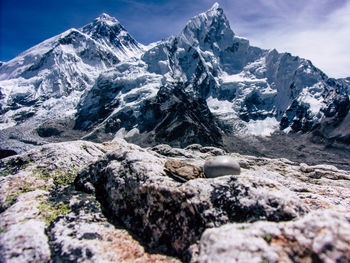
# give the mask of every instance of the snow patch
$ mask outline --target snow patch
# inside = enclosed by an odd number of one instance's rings
[[[103,13],[95,20],[100,21],[105,23],[109,26],[114,26],[119,24],[119,22],[116,18],[112,17],[105,13]]]
[[[7,119],[3,122],[0,122],[0,130],[6,129],[14,126],[17,124],[15,121],[9,118],[5,118],[7,117],[5,116],[2,117]]]
[[[207,104],[210,110],[213,114],[218,115],[221,117],[226,116],[226,118],[231,118],[232,116],[236,116],[236,114],[234,110],[234,104],[231,102],[227,100],[219,100],[210,96],[207,100]]]
[[[120,128],[115,135],[113,140],[111,141],[119,141],[121,139],[126,139],[131,138],[140,134],[139,129],[135,128],[131,129],[130,131],[126,131],[126,129],[124,128]]]
[[[298,100],[302,103],[310,105],[309,106],[309,108],[311,112],[315,115],[319,113],[324,104],[324,99],[322,98],[322,94],[323,88],[321,83],[317,83],[311,87],[304,88],[300,95]]]
[[[230,75],[225,72],[223,72],[223,73],[220,77],[223,83],[227,83],[242,82],[257,83],[262,82],[266,82],[266,79],[257,79],[253,76],[251,76],[247,77],[244,72],[237,74]]]
[[[247,125],[247,132],[250,134],[257,136],[270,136],[273,132],[279,128],[279,122],[273,117],[267,117],[266,119],[262,120],[250,120]]]

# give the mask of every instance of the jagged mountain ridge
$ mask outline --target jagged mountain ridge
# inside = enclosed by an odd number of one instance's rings
[[[62,103],[68,111],[67,116],[71,115],[82,93],[92,85],[100,73],[116,65],[127,58],[140,55],[143,47],[130,36],[116,19],[109,17],[106,13],[102,15],[89,24],[80,29],[71,29],[59,35],[49,39],[26,51],[10,61],[3,64],[0,69],[1,91],[3,95],[1,103],[1,129],[21,123],[21,115],[26,115],[29,111],[31,116],[36,115],[33,119],[39,119],[39,123],[52,118],[57,118],[62,112],[62,107],[54,108]],[[58,100],[53,102],[52,98]]]
[[[348,84],[340,85],[340,81],[331,80],[322,72],[313,66],[311,62],[291,55],[287,53],[280,54],[275,50],[264,50],[250,46],[248,41],[235,36],[229,26],[229,22],[218,5],[214,5],[212,9],[192,19],[178,36],[162,42],[144,53],[141,60],[147,64],[147,71],[164,77],[166,83],[181,82],[188,94],[205,99],[212,113],[222,120],[229,123],[231,130],[253,133],[262,126],[268,126],[262,130],[263,135],[279,128],[297,131],[310,131],[331,111],[337,115],[341,107],[343,114],[347,112],[348,97],[344,88]],[[144,100],[132,104],[124,99],[124,92],[116,93],[112,100],[120,102],[121,106],[109,116],[103,116],[104,121],[115,120],[124,111],[126,104],[129,112],[134,112],[133,117],[138,120],[138,112]],[[142,129],[139,125],[140,121],[135,121],[132,126],[128,123],[119,127],[130,130],[135,126]],[[120,78],[113,79],[106,76],[113,84],[120,83]],[[78,109],[78,120],[80,114]]]
[[[115,135],[138,141],[148,138],[150,143],[159,140],[182,146],[196,142],[211,144],[215,142],[220,144],[222,135],[234,133],[260,135],[267,135],[276,130],[297,131],[308,132],[319,128],[321,134],[325,134],[321,124],[326,120],[327,129],[332,131],[325,133],[332,137],[347,137],[332,126],[341,128],[349,110],[349,80],[336,80],[330,79],[309,61],[286,53],[279,53],[275,50],[265,50],[250,46],[249,41],[234,34],[222,9],[216,4],[209,10],[191,19],[180,34],[145,48],[131,37],[116,19],[103,14],[92,23],[79,30],[72,30],[62,36],[46,41],[5,64],[0,67],[1,106],[1,123],[3,128],[20,124],[27,129],[29,123],[36,123],[32,128],[49,119],[53,120],[62,118],[62,109],[68,112],[65,116],[75,119],[74,128],[89,133],[85,138],[100,140],[104,138],[111,138]],[[53,84],[72,77],[68,70],[63,70],[63,77],[53,70],[51,81],[50,74],[45,75],[45,62],[19,67],[17,62],[38,53],[38,58],[42,57],[40,45],[50,46],[53,42],[57,47],[68,46],[73,48],[72,53],[67,52],[68,60],[61,60],[60,67],[73,67],[72,73],[79,75],[72,81],[67,81],[62,85]],[[163,102],[157,107],[161,110],[178,109],[192,109],[192,113],[183,113],[188,117],[178,118],[179,114],[174,115],[175,120],[169,120],[169,114],[147,116],[145,108],[154,100]],[[203,127],[202,137],[209,140],[197,141],[194,127]],[[180,86],[188,104],[180,100],[173,93]],[[85,42],[94,43],[84,50],[88,55],[78,52],[80,45]],[[57,101],[46,104],[45,91],[49,90],[50,97],[58,97]],[[199,114],[206,114],[208,110],[211,116],[206,124],[201,118],[193,118]],[[27,93],[20,92],[14,88],[22,86],[27,87]],[[185,130],[174,137],[170,136],[172,130]],[[83,70],[87,65],[92,67],[88,74],[80,74]],[[91,65],[91,57],[95,58],[97,65]],[[34,73],[26,74],[34,66]],[[71,88],[67,90],[66,83],[70,83]],[[32,84],[39,77],[39,84]],[[45,90],[42,83],[48,82]],[[169,103],[178,106],[168,107]],[[164,88],[170,92],[164,93]],[[44,90],[41,94],[38,90]]]

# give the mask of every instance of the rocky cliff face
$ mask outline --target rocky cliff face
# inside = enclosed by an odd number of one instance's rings
[[[248,259],[258,262],[348,262],[350,258],[350,213],[349,199],[350,174],[332,166],[322,165],[310,166],[289,161],[285,159],[271,159],[240,155],[235,153],[227,154],[222,149],[194,144],[185,149],[173,148],[167,145],[159,145],[152,148],[142,148],[119,139],[112,142],[100,144],[83,141],[49,144],[22,155],[7,158],[1,161],[0,194],[1,209],[0,218],[0,258],[2,262],[57,262],[68,261],[91,262],[180,262],[244,262]],[[206,159],[225,154],[229,155],[239,162],[241,169],[240,175],[229,175],[210,179],[196,177],[193,169],[171,170],[187,180],[179,181],[168,173],[167,163],[180,163],[201,170]],[[152,251],[159,254],[148,254]]]

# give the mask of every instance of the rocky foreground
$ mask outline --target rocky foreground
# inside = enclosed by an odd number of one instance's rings
[[[281,159],[260,158],[232,153],[228,154],[217,148],[192,145],[183,150],[164,145],[145,149],[121,140],[100,144],[84,141],[76,141],[46,145],[24,154],[3,159],[0,164],[0,262],[181,262],[282,262],[350,262],[350,172],[325,165],[310,166]],[[203,178],[202,168],[206,160],[218,155],[229,155],[239,162],[242,172],[238,175],[230,175],[214,178]]]

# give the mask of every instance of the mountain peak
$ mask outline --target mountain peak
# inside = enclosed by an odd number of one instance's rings
[[[216,11],[221,9],[222,11],[222,9],[217,1],[216,3],[214,3],[212,7],[208,10],[208,12],[211,11]]]
[[[186,42],[191,44],[203,46],[207,46],[214,42],[221,41],[224,39],[231,39],[235,36],[230,27],[229,22],[225,15],[223,10],[218,3],[215,3],[210,9],[194,17],[188,22],[186,26],[182,32],[182,37]]]
[[[81,31],[89,36],[96,41],[103,45],[107,45],[121,61],[128,58],[138,56],[142,53],[142,47],[136,40],[132,38],[126,30],[120,23],[116,18],[112,17],[105,13],[103,13],[98,17],[91,23],[81,28]]]
[[[212,7],[210,9],[200,15],[204,15],[208,17],[222,17],[222,16],[227,20],[224,14],[223,10],[220,6],[218,2],[214,3]]]
[[[110,26],[112,26],[118,24],[119,24],[119,22],[116,18],[112,17],[105,13],[102,13],[100,16],[95,19],[95,21],[103,22]]]

